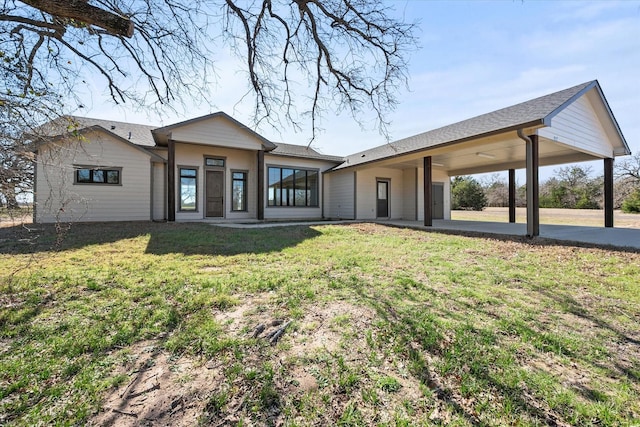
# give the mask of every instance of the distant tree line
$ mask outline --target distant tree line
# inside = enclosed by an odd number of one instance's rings
[[[603,184],[603,176],[594,176],[590,167],[573,165],[554,170],[554,176],[540,183],[539,203],[541,208],[598,209],[604,207]],[[509,202],[508,195],[508,180],[499,174],[494,174],[480,181],[470,176],[460,176],[452,178],[451,189],[452,209],[482,210],[486,207],[507,207]],[[615,168],[614,195],[614,208],[629,213],[640,213],[640,153],[616,163]],[[526,185],[516,186],[516,207],[526,206]]]

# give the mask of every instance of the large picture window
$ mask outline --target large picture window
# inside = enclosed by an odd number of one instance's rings
[[[232,172],[232,211],[247,211],[247,172]]]
[[[180,181],[179,189],[180,193],[179,202],[179,211],[197,211],[197,168],[180,167],[179,170],[179,183]]]
[[[311,207],[317,207],[319,203],[318,196],[319,188],[318,171],[314,170],[274,167],[268,167],[268,206],[288,206]]]
[[[103,168],[95,168],[81,167],[75,169],[75,184],[96,184],[117,185],[121,184],[121,168],[111,168],[107,169]]]

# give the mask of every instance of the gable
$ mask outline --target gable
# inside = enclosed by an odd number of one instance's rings
[[[165,146],[169,139],[180,142],[249,150],[271,150],[276,147],[273,143],[224,113],[219,112],[206,116],[200,117],[183,122],[156,129],[152,132],[157,143]]]
[[[570,147],[578,151],[604,158],[612,158],[618,155],[628,154],[628,149],[624,140],[621,136],[614,121],[610,115],[602,98],[598,96],[597,89],[595,87],[566,106],[550,119],[549,126],[538,130],[539,135],[556,143]]]

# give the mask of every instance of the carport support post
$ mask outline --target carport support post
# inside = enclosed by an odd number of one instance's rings
[[[264,150],[257,151],[257,220],[264,220],[264,178],[265,173],[264,166]]]
[[[604,158],[604,215],[605,227],[614,227],[614,163],[614,158]]]
[[[423,158],[424,177],[423,182],[424,180],[424,226],[432,226],[432,219],[433,215],[432,210],[432,156],[428,156]]]
[[[539,179],[538,174],[539,164],[538,135],[530,135],[526,144],[526,183],[527,205],[527,237],[534,237],[539,235]]]
[[[516,223],[516,190],[515,169],[509,169],[508,174],[509,178],[508,179],[508,195],[509,217],[509,223]]]
[[[175,188],[175,145],[173,140],[169,138],[168,143],[168,154],[167,163],[168,161],[167,169],[167,182],[168,204],[168,215],[167,217],[168,221],[175,221],[175,197],[176,193]]]

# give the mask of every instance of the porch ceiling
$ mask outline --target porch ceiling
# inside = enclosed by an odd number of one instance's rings
[[[506,133],[426,150],[373,163],[370,167],[385,167],[399,169],[408,169],[422,167],[424,156],[431,156],[433,168],[446,171],[449,176],[483,173],[525,168],[526,162],[525,142],[514,131]],[[579,151],[569,145],[540,136],[539,141],[539,160],[541,166],[564,164],[598,159],[603,157]]]

